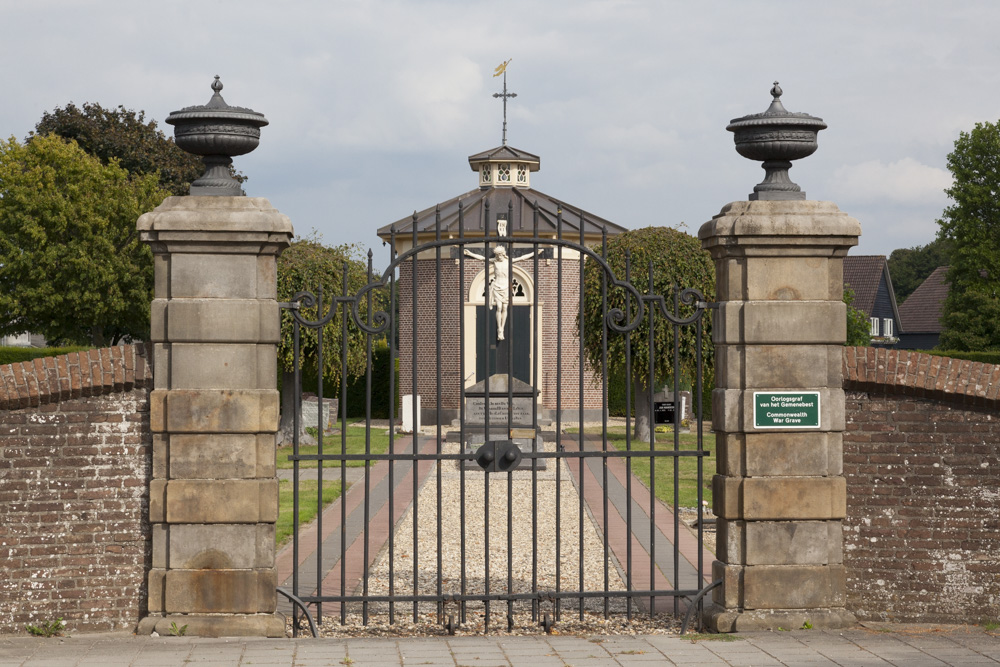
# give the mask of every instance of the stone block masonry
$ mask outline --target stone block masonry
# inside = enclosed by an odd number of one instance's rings
[[[149,401],[153,456],[149,511],[153,537],[152,566],[148,574],[148,615],[139,625],[136,632],[168,634],[172,625],[187,626],[188,635],[209,636],[259,635],[284,636],[285,618],[276,612],[276,578],[273,547],[278,495],[274,456],[279,404],[276,351],[279,335],[279,312],[276,296],[276,260],[293,235],[290,221],[262,198],[220,197],[171,197],[136,222],[141,237],[154,251],[155,295],[151,310],[151,336],[157,372]]]
[[[844,385],[846,392],[846,429],[843,440],[844,472],[847,482],[847,517],[844,523],[844,563],[846,570],[847,605],[860,619],[881,621],[965,623],[1000,618],[1000,412],[1000,367],[904,351],[870,348],[846,348],[844,355]]]
[[[151,556],[151,531],[147,520],[152,457],[148,395],[153,380],[147,346],[122,346],[52,357],[0,367],[0,586],[0,634],[25,632],[25,624],[37,625],[63,618],[70,632],[132,630],[145,610],[147,591],[145,576]]]
[[[844,413],[841,352],[846,333],[841,260],[860,235],[860,224],[829,202],[761,200],[731,203],[699,230],[699,237],[715,261],[719,308],[712,321],[717,364],[713,409],[717,453],[713,495],[718,534],[717,560],[713,564],[713,580],[722,580],[704,614],[709,627],[720,632],[801,627],[806,621],[818,628],[834,628],[852,624],[855,618],[845,608],[842,523],[846,510],[846,486],[840,463]],[[817,412],[809,423],[794,427],[756,418],[756,392],[814,395]]]

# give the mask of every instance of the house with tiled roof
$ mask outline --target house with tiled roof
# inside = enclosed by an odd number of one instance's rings
[[[898,347],[904,349],[930,350],[937,346],[942,329],[941,319],[944,303],[948,295],[949,287],[947,280],[947,273],[950,267],[945,266],[938,268],[920,284],[899,308],[903,332],[900,336]]]
[[[844,258],[843,273],[843,280],[845,287],[849,287],[855,292],[853,306],[867,315],[870,323],[871,342],[872,346],[889,347],[896,346],[901,329],[901,319],[894,295],[887,259],[881,255],[850,255]]]

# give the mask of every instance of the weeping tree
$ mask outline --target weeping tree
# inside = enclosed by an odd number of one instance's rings
[[[277,268],[278,278],[277,289],[278,301],[290,302],[297,293],[307,291],[317,297],[322,293],[322,313],[318,310],[319,304],[303,305],[299,311],[303,319],[314,322],[330,314],[330,319],[323,327],[323,368],[319,369],[319,328],[300,326],[300,364],[306,374],[318,376],[321,372],[324,380],[336,387],[344,380],[350,380],[364,373],[367,363],[365,334],[356,324],[350,312],[350,304],[346,316],[346,357],[343,353],[345,308],[334,300],[344,295],[353,297],[369,283],[367,260],[357,245],[325,246],[317,235],[290,244],[279,258]],[[279,363],[285,371],[292,372],[294,365],[293,335],[294,331],[293,318],[285,315],[282,319],[281,338],[278,351]],[[386,290],[380,288],[371,291],[373,311],[385,310],[387,306]],[[367,299],[363,299],[359,306],[359,316],[367,317]],[[379,276],[373,274],[372,281]]]
[[[324,395],[329,398],[338,397],[340,385],[364,374],[367,367],[366,334],[355,323],[348,304],[347,312],[335,299],[346,294],[352,298],[378,276],[373,273],[370,281],[368,273],[368,260],[357,245],[326,246],[315,233],[309,237],[292,243],[279,257],[277,268],[277,295],[280,302],[290,302],[298,292],[309,291],[317,300],[310,305],[303,301],[299,312],[305,321],[316,322],[329,315],[329,320],[321,327],[299,326],[300,360],[304,385],[308,387],[322,377],[324,384]],[[288,314],[282,316],[278,359],[283,375],[282,432],[290,433],[292,383],[291,374],[294,370],[294,319]],[[372,311],[386,311],[388,304],[387,289],[377,288],[370,291]],[[366,295],[358,305],[359,315],[367,322],[368,300]],[[319,364],[319,332],[323,333],[323,365]],[[383,336],[372,340],[373,350],[383,340]],[[343,333],[346,314],[346,339]]]
[[[631,282],[643,296],[650,293],[662,296],[669,311],[673,314],[674,296],[680,289],[695,288],[709,301],[714,301],[715,283],[714,265],[708,252],[703,250],[699,240],[679,230],[665,227],[649,227],[623,233],[608,240],[606,250],[599,246],[595,252],[605,256],[615,279],[625,281],[627,261]],[[626,335],[607,329],[607,374],[624,377],[626,373],[626,340],[631,342],[631,370],[626,387],[630,384],[635,412],[634,438],[649,442],[651,428],[650,381],[659,384],[674,380],[673,355],[675,328],[657,307],[651,330],[649,306],[647,301],[643,316],[636,329]],[[611,278],[599,262],[588,259],[584,265],[584,305],[583,314],[585,355],[592,368],[602,369],[606,313],[617,308],[630,316],[629,321],[636,317],[638,305],[632,293],[611,283]],[[696,326],[679,326],[679,381],[688,382],[695,380],[698,348]],[[711,376],[713,350],[710,331],[710,319],[704,315],[701,349],[706,379]],[[695,313],[694,305],[680,302],[678,314],[683,319]],[[653,342],[653,379],[650,374],[649,342]],[[606,285],[607,307],[602,308],[602,285]]]

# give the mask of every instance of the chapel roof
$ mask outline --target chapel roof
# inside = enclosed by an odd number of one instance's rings
[[[490,211],[489,231],[495,235],[497,214],[504,218],[509,212],[508,234],[515,236],[531,236],[534,228],[534,204],[538,205],[538,233],[541,237],[558,235],[560,211],[562,235],[568,240],[578,240],[582,223],[584,234],[591,240],[606,228],[609,236],[625,232],[626,228],[532,188],[487,187],[475,189],[415,213],[417,233],[421,235],[435,233],[437,214],[440,210],[441,236],[459,235],[459,211],[461,206],[464,234],[481,237],[485,229],[486,205],[488,201]],[[414,220],[412,214],[380,228],[377,235],[388,241],[393,227],[398,237],[412,235]]]
[[[478,165],[485,161],[503,161],[507,160],[524,162],[530,165],[531,171],[538,171],[540,166],[540,157],[523,150],[518,149],[506,144],[469,156],[468,160],[470,164],[471,169],[478,170]]]

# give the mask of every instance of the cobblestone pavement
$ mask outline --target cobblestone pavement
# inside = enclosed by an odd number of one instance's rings
[[[178,637],[143,637],[121,634],[80,635],[66,638],[0,637],[0,666],[134,666],[153,667],[190,666],[202,667],[254,665],[258,667],[348,665],[355,667],[401,665],[573,667],[623,665],[840,666],[956,666],[1000,664],[1000,637],[975,626],[928,626],[896,625],[862,627],[841,631],[814,630],[733,635],[657,636],[592,636],[306,639],[209,639]]]

